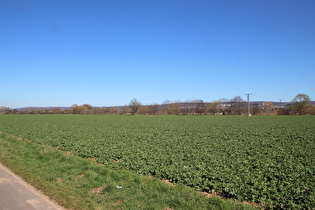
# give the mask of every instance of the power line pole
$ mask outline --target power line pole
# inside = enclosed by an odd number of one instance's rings
[[[250,95],[251,95],[253,94],[249,93],[244,95],[248,96],[247,97],[248,111],[248,116],[251,116],[250,111],[250,102],[249,98],[250,100]]]

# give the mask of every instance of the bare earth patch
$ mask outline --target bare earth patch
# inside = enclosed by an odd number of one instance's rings
[[[175,186],[175,184],[170,182],[170,180],[162,179],[161,181],[165,183],[166,183],[171,186]]]
[[[121,204],[122,202],[123,204],[123,200],[119,200],[116,202],[112,204],[116,206]]]
[[[91,190],[89,193],[98,194],[99,194],[104,190],[105,186],[102,186]]]

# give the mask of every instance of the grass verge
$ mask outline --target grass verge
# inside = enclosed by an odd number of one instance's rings
[[[253,209],[253,206],[245,205],[230,200],[214,197],[208,198],[188,187],[181,185],[172,185],[162,182],[158,179],[139,175],[132,172],[99,165],[93,161],[80,158],[76,156],[58,151],[50,147],[36,144],[30,141],[23,140],[6,134],[0,133],[0,162],[9,168],[18,175],[31,184],[60,205],[68,209]]]

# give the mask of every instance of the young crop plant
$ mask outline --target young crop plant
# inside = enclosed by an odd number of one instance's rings
[[[209,193],[218,193],[234,199],[262,203],[272,208],[299,209],[314,209],[315,193],[315,118],[311,116],[255,116],[250,118],[243,116],[111,116],[67,115],[0,115],[0,131],[20,137],[42,145],[48,145],[84,158],[92,159],[111,167],[126,169],[145,175],[149,175],[175,183],[186,185],[201,191]]]

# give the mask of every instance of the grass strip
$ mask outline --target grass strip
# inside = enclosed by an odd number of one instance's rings
[[[162,182],[158,179],[139,175],[132,172],[96,164],[94,161],[81,158],[73,155],[58,151],[51,147],[40,145],[35,143],[2,133],[0,133],[0,162],[5,165],[26,181],[31,184],[60,205],[68,209],[252,209],[255,207],[235,202],[231,200],[214,197],[209,198],[188,187],[181,185],[172,185]]]

